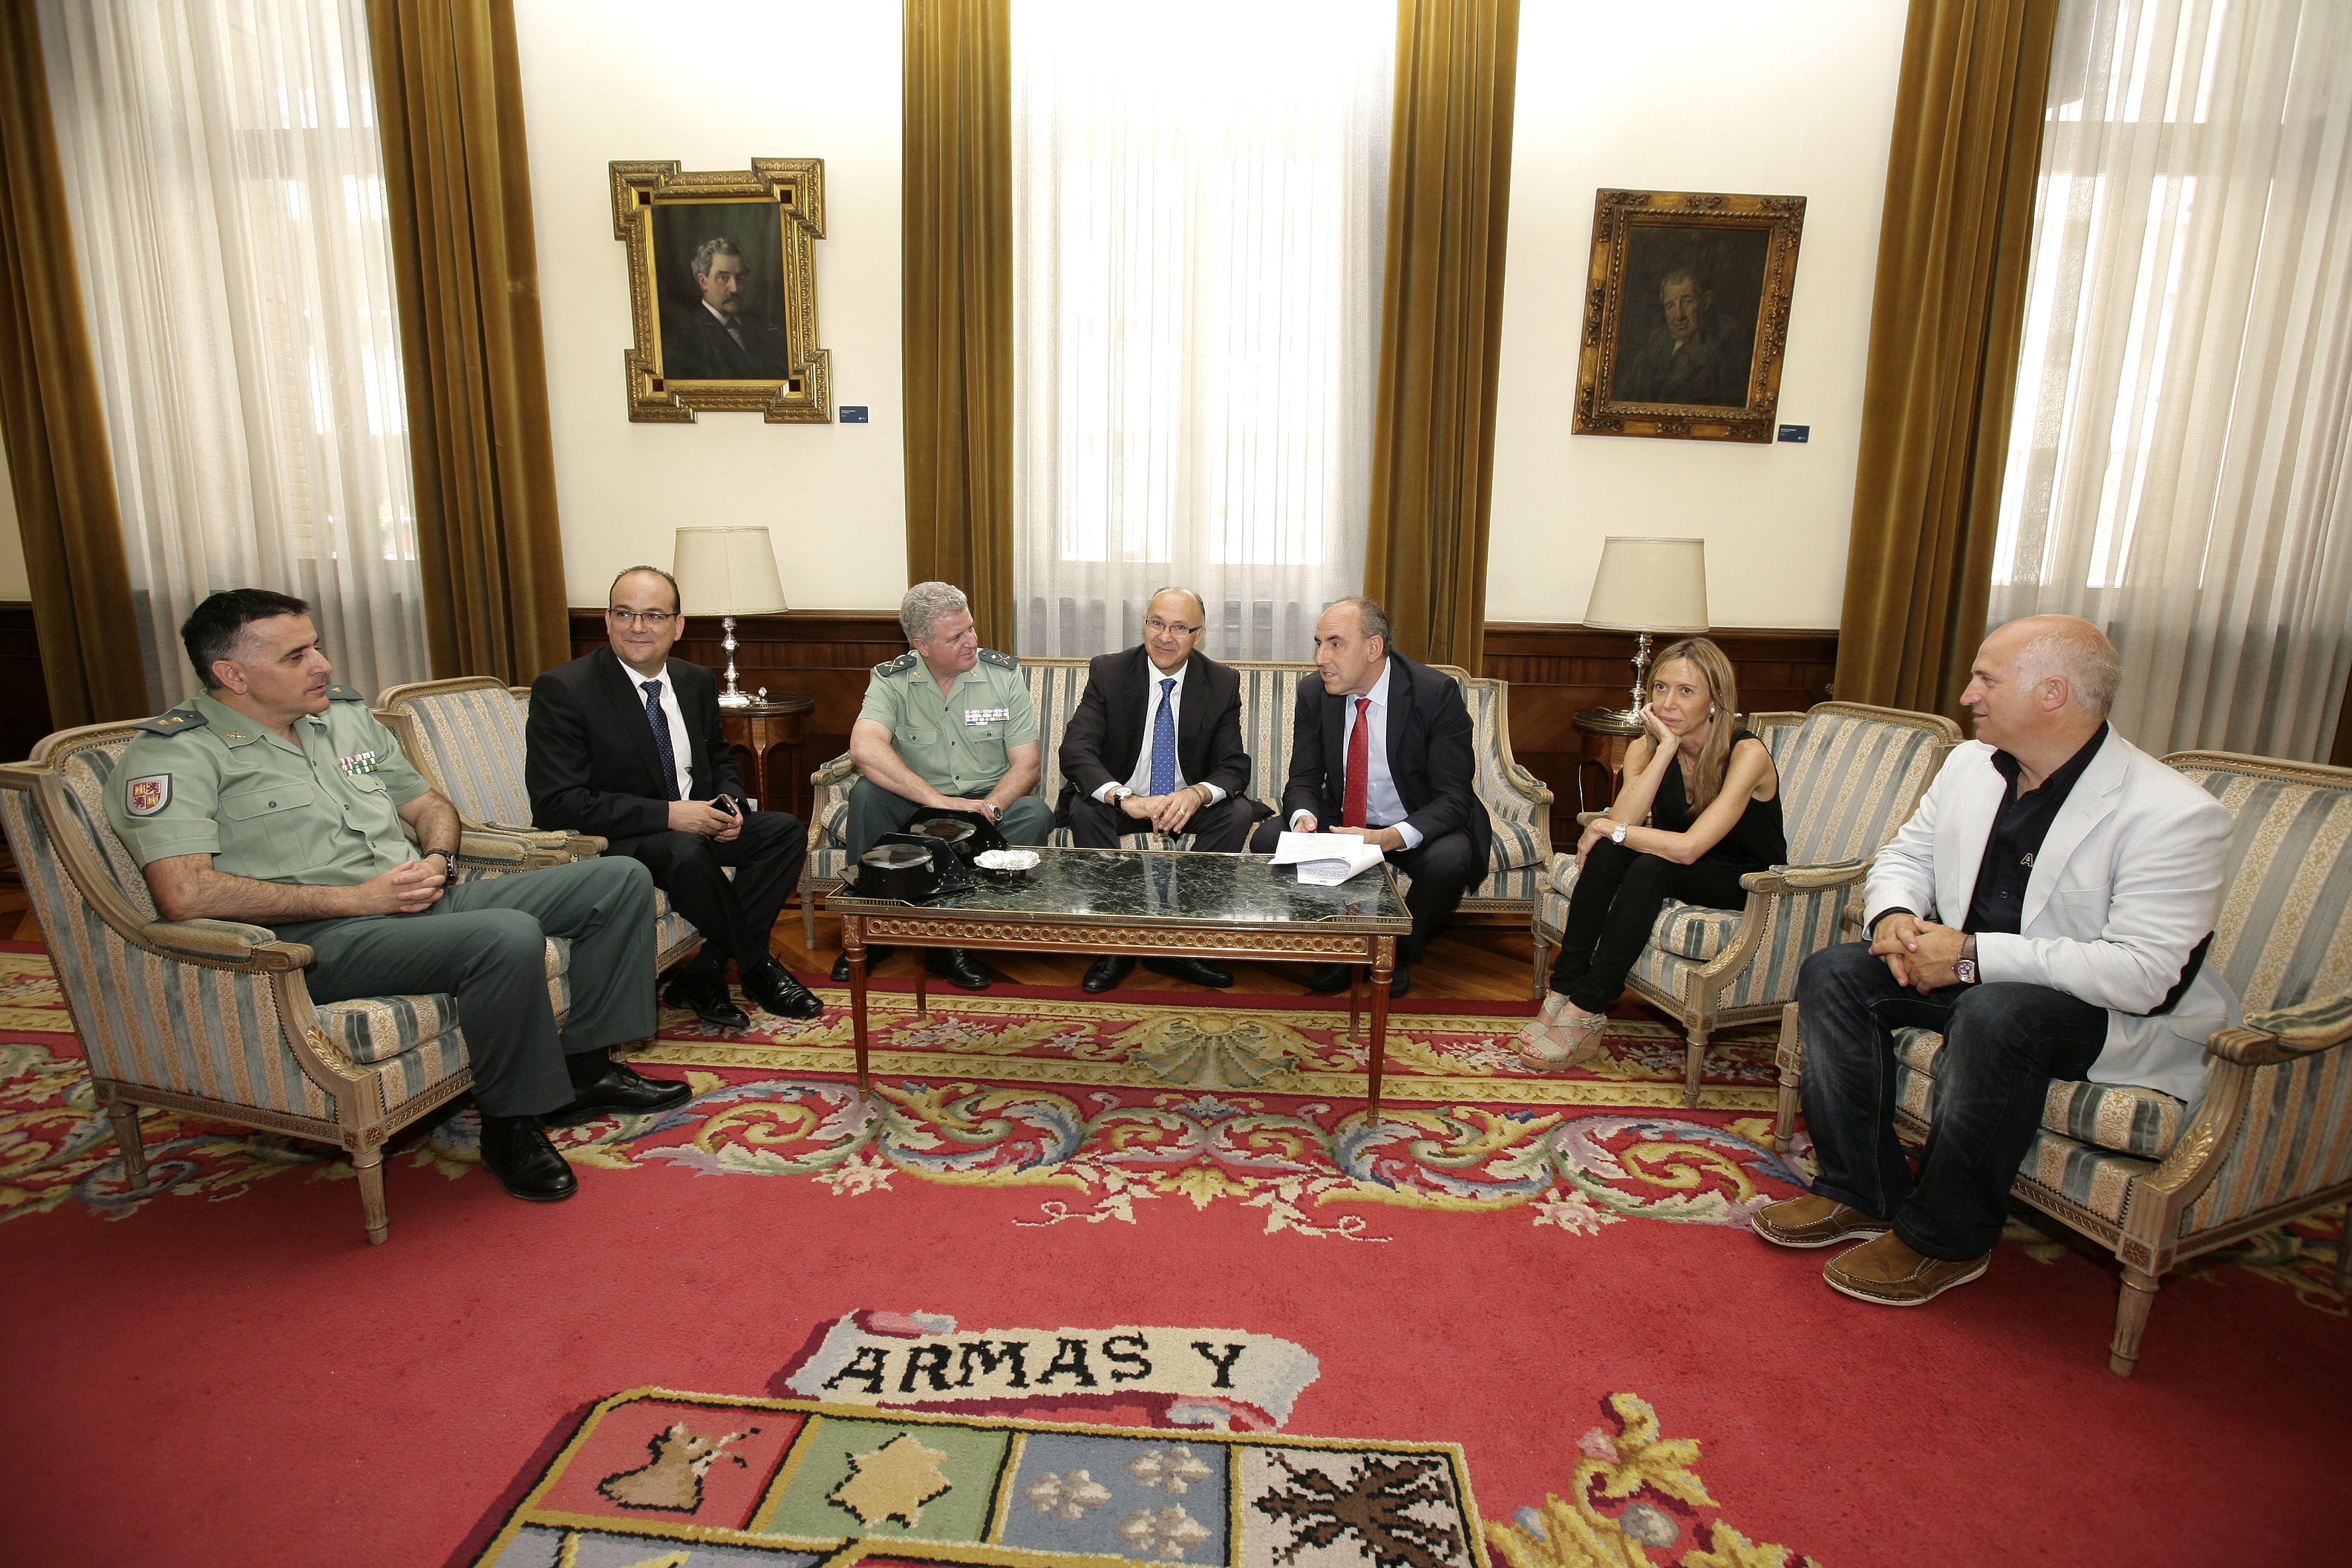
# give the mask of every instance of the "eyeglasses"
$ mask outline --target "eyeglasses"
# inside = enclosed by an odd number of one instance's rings
[[[1171,623],[1152,616],[1144,622],[1146,629],[1155,634],[1171,634],[1181,636],[1188,636],[1200,631],[1201,627],[1180,623]]]
[[[615,622],[627,626],[648,629],[658,629],[672,618],[683,618],[677,613],[655,610],[638,611],[610,607],[607,616]]]

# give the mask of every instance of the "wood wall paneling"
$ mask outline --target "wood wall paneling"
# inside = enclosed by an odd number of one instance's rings
[[[23,761],[36,742],[53,728],[30,602],[22,601],[0,602],[0,761]]]

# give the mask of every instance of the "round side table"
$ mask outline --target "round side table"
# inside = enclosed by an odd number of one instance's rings
[[[1606,808],[1615,798],[1623,760],[1632,740],[1643,732],[1639,721],[1622,719],[1611,709],[1594,708],[1577,711],[1572,721],[1582,740],[1582,752],[1576,768],[1579,813]],[[1587,775],[1592,770],[1601,774],[1599,797],[1596,805],[1587,792]]]
[[[773,693],[746,707],[720,709],[723,729],[731,751],[743,754],[746,776],[761,808],[800,814],[802,718],[814,708],[814,697],[804,693]],[[785,752],[785,770],[779,781],[785,788],[781,798],[772,792],[770,783],[770,759],[774,751]]]

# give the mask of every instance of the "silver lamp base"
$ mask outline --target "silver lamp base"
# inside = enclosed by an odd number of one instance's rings
[[[741,709],[750,707],[754,700],[739,689],[735,654],[739,646],[734,635],[735,619],[730,616],[722,617],[724,635],[722,646],[727,655],[727,663],[724,686],[716,700],[719,705],[727,709]]]
[[[1637,652],[1631,661],[1635,666],[1630,705],[1626,710],[1604,710],[1607,719],[1614,723],[1641,728],[1639,710],[1645,702],[1648,668],[1652,654],[1651,636],[1646,630],[1637,634]]]

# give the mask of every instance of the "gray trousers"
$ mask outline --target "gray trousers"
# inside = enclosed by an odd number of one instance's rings
[[[846,853],[852,866],[886,834],[901,831],[931,810],[884,789],[861,776],[852,784],[844,829]],[[997,826],[1009,844],[1044,845],[1054,826],[1054,810],[1042,797],[1033,794],[1020,798],[1008,806]]]
[[[316,1004],[381,995],[445,994],[454,997],[482,1114],[495,1116],[545,1114],[570,1105],[575,1092],[563,1057],[650,1037],[656,1030],[654,884],[646,866],[631,858],[607,857],[550,868],[484,878],[453,885],[432,909],[417,913],[297,922],[276,928],[279,940],[310,945],[316,956],[306,981]],[[570,939],[570,1011],[560,1032],[550,1002],[544,942],[549,937]]]

